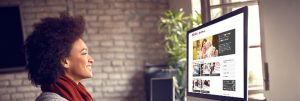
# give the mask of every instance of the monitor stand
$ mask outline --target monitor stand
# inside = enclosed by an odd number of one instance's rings
[[[187,101],[217,101],[219,100],[214,100],[202,98],[192,97],[193,96],[188,96],[187,99]],[[248,98],[248,101],[268,101],[265,99],[258,99],[252,98]]]
[[[195,97],[189,96],[187,96],[187,101],[217,101],[219,100],[214,100],[202,98]]]

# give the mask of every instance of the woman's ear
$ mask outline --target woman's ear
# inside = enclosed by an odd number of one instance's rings
[[[70,62],[68,58],[67,57],[61,60],[61,65],[62,63],[63,67],[67,69],[70,68]]]

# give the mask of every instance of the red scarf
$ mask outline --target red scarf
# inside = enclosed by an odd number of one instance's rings
[[[92,101],[92,97],[91,96],[87,91],[85,88],[80,82],[77,84],[72,80],[65,76],[61,76],[57,81],[49,85],[41,86],[42,91],[45,92],[52,92],[58,94],[63,97],[70,101]]]

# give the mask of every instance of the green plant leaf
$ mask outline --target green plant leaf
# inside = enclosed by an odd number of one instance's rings
[[[160,32],[165,34],[164,47],[166,51],[168,54],[169,60],[168,64],[169,64],[168,68],[174,68],[178,69],[178,71],[174,79],[175,84],[176,98],[182,99],[185,95],[185,89],[183,85],[184,83],[183,79],[183,75],[185,70],[186,62],[186,35],[187,31],[191,29],[194,25],[200,25],[201,23],[201,14],[197,12],[196,11],[197,15],[194,19],[191,15],[189,16],[184,16],[184,12],[182,11],[168,10],[160,17],[159,32]]]

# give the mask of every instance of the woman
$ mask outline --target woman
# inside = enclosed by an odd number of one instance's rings
[[[42,92],[40,96],[35,100],[40,101],[53,101],[51,100],[60,101],[92,101],[92,98],[85,88],[80,82],[80,80],[92,77],[92,72],[91,67],[93,63],[93,59],[88,53],[88,49],[85,43],[82,39],[83,34],[85,26],[84,20],[81,16],[73,17],[66,15],[62,15],[58,18],[46,18],[42,19],[40,23],[34,25],[34,30],[30,36],[26,40],[25,44],[28,64],[27,63],[26,69],[28,70],[28,74],[29,78],[34,85],[41,87]]]
[[[203,39],[201,46],[201,48],[200,59],[202,59],[206,58],[206,49],[207,49],[206,45],[207,39]]]

